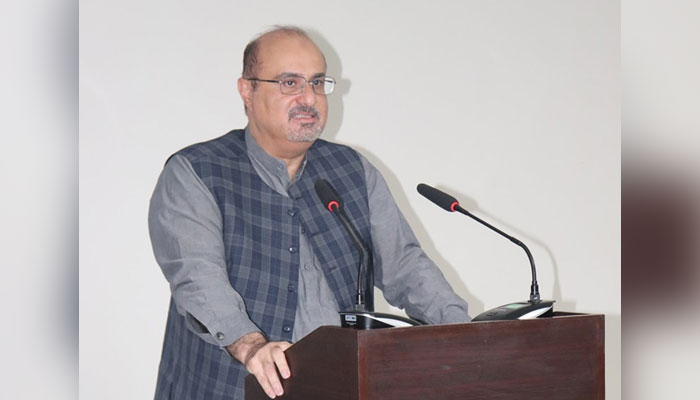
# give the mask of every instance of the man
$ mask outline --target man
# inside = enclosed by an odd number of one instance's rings
[[[278,374],[285,380],[291,376],[283,351],[294,342],[321,325],[340,325],[338,310],[352,308],[357,261],[355,250],[337,219],[322,206],[312,186],[317,179],[328,179],[344,200],[346,211],[365,243],[372,243],[377,285],[391,304],[405,309],[409,315],[430,323],[468,322],[467,304],[454,293],[437,267],[426,257],[394,202],[380,173],[363,157],[348,147],[317,140],[325,126],[328,108],[326,96],[333,90],[334,80],[326,75],[325,57],[309,37],[297,27],[279,27],[252,40],[244,52],[244,69],[237,85],[249,120],[246,130],[233,131],[217,139],[187,147],[169,158],[154,192],[148,219],[155,256],[171,286],[172,296],[155,398],[160,399],[244,399],[243,382],[246,370],[253,374],[271,399],[284,393]]]

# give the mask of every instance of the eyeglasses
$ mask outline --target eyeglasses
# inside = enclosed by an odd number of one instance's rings
[[[291,76],[278,80],[269,80],[254,78],[243,78],[250,81],[273,83],[278,83],[280,87],[281,93],[289,95],[294,95],[302,93],[305,89],[307,82],[316,94],[323,95],[327,95],[332,93],[335,85],[335,79],[327,76],[318,77],[308,80],[299,76]]]

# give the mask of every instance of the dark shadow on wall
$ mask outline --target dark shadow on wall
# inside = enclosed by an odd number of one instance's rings
[[[456,293],[469,303],[469,314],[473,317],[477,315],[484,310],[484,306],[483,302],[474,296],[467,287],[455,268],[448,263],[440,254],[432,240],[430,235],[420,221],[420,219],[410,205],[405,189],[393,173],[392,170],[370,151],[360,146],[354,146],[354,148],[367,158],[380,172],[386,181],[389,188],[396,202],[419,241],[423,250],[438,266]],[[388,311],[385,309],[380,309],[384,300],[375,296],[377,311]]]
[[[576,302],[573,300],[567,300],[562,297],[561,285],[559,279],[559,267],[553,252],[547,244],[543,241],[529,233],[517,228],[492,214],[488,211],[478,205],[478,203],[469,196],[458,191],[449,188],[439,187],[439,189],[452,194],[459,200],[461,205],[470,212],[487,222],[508,234],[522,241],[531,251],[536,248],[540,248],[546,252],[553,270],[553,282],[542,282],[538,277],[538,283],[541,288],[552,285],[552,300],[556,300],[555,307],[556,310],[571,312],[576,312]],[[522,265],[523,271],[530,271],[529,264],[526,253],[522,252],[523,261]],[[524,290],[529,288],[529,280],[522,279],[523,293],[528,293]],[[539,272],[541,265],[547,265],[542,260],[533,259]],[[504,246],[516,246],[504,238]],[[527,296],[523,296],[523,301],[527,300]],[[531,276],[522,274],[523,278]],[[484,230],[489,230],[485,226]],[[518,266],[513,266],[513,268],[518,268]]]

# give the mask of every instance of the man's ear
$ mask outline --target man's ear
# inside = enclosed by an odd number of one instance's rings
[[[253,90],[252,82],[241,77],[238,80],[237,84],[239,93],[245,106],[248,107],[250,106],[251,98]]]

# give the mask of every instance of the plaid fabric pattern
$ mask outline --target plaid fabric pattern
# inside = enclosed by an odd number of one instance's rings
[[[249,318],[273,341],[291,341],[297,304],[297,288],[299,272],[299,232],[301,227],[309,238],[315,254],[322,266],[327,281],[341,309],[352,308],[356,284],[357,258],[356,251],[336,216],[324,208],[315,194],[314,182],[321,178],[328,180],[344,200],[346,212],[357,228],[366,243],[371,243],[367,191],[364,172],[359,156],[348,147],[317,140],[307,152],[307,162],[302,177],[287,190],[290,197],[282,196],[266,185],[258,176],[247,155],[243,130],[234,130],[219,138],[183,149],[179,153],[188,158],[195,171],[212,193],[218,204],[223,218],[227,268],[230,282],[244,299]],[[216,346],[205,342],[187,328],[185,320],[171,301],[155,399],[244,399],[243,379],[247,374],[245,368]]]

